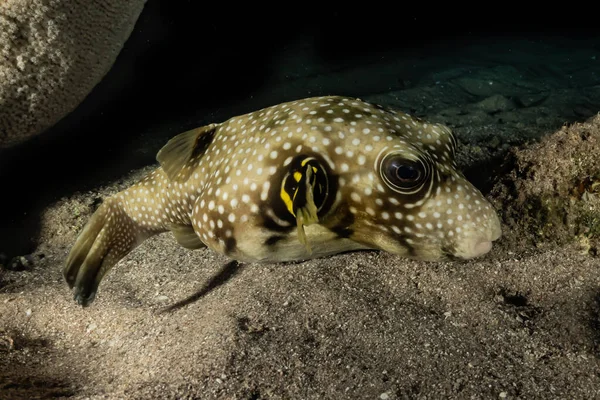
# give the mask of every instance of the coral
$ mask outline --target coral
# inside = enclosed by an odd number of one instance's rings
[[[80,104],[111,67],[126,40],[129,36],[146,0],[5,0],[0,3],[0,148],[12,146],[50,127]]]

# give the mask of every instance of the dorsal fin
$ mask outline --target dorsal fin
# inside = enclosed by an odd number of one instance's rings
[[[170,139],[160,150],[157,154],[156,158],[171,181],[186,181],[192,172],[192,168],[186,168],[186,164],[190,161],[193,156],[203,153],[211,142],[213,136],[218,124],[211,124],[183,132]]]

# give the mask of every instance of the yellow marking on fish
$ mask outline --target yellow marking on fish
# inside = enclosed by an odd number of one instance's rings
[[[296,216],[293,209],[293,200],[289,195],[285,189],[284,186],[284,182],[286,181],[282,181],[282,184],[280,194],[281,199],[283,200],[289,212],[295,217],[297,217]],[[293,194],[295,198],[296,192],[296,190]]]

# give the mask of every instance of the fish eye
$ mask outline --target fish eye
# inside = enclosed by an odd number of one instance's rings
[[[422,185],[427,175],[424,164],[418,160],[408,159],[399,154],[391,154],[384,159],[381,166],[381,173],[382,177],[388,186],[395,190],[403,192],[411,192],[419,189]]]

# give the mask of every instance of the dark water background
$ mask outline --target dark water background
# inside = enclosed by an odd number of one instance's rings
[[[301,3],[281,3],[278,10],[240,10],[234,3],[218,5],[187,1],[149,0],[113,68],[79,107],[48,131],[27,143],[0,153],[0,180],[2,187],[0,214],[0,252],[10,257],[30,252],[34,248],[40,212],[51,203],[76,191],[89,190],[119,178],[133,169],[154,163],[156,151],[171,137],[185,130],[278,103],[305,97],[333,94],[361,97],[398,93],[430,84],[432,79],[451,75],[462,68],[491,68],[495,65],[512,65],[535,76],[538,82],[558,82],[566,88],[579,87],[588,91],[560,121],[567,122],[583,120],[600,111],[600,103],[595,103],[600,86],[600,40],[592,14],[572,4],[570,8],[535,10],[526,11],[509,5],[483,4],[464,10],[443,10],[432,4],[390,5],[364,3],[346,4],[344,10],[332,11]],[[427,110],[406,104],[408,110],[427,117]]]

